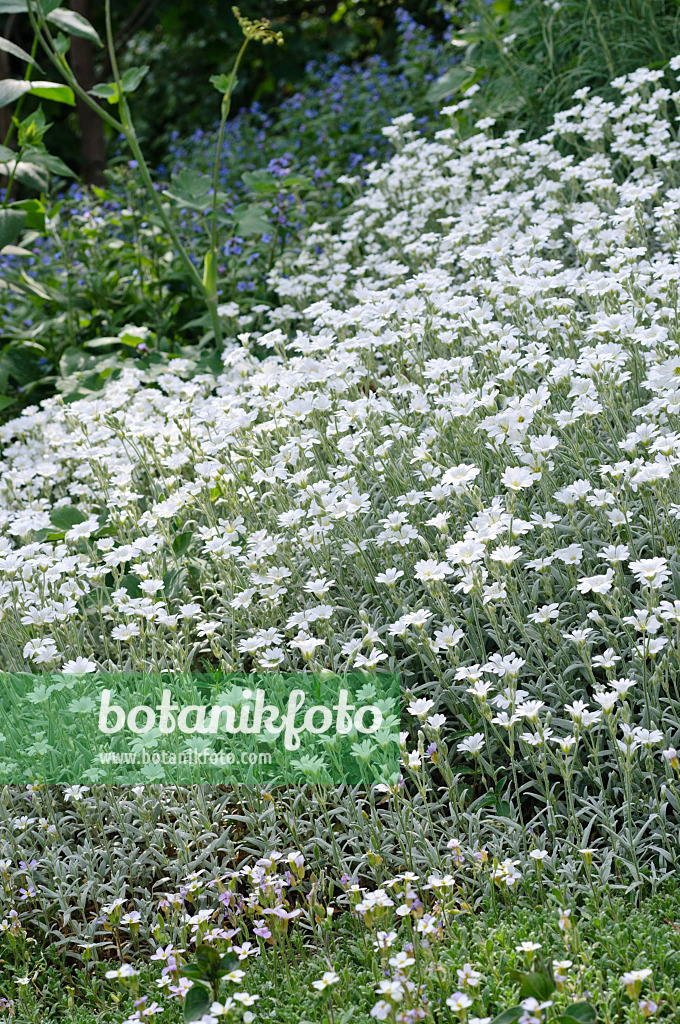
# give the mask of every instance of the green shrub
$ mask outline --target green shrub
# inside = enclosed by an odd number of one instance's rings
[[[599,91],[606,99],[612,99],[610,81],[641,66],[662,67],[680,50],[680,6],[676,0],[492,0],[468,0],[461,13],[462,26],[452,40],[461,53],[461,64],[445,74],[429,93],[433,101],[440,100],[454,88],[464,93],[471,85],[479,84],[470,109],[471,115],[498,117],[500,128],[521,126],[529,136],[537,136],[548,127],[554,113],[568,106],[575,91],[585,88]],[[448,5],[457,12],[458,5]]]

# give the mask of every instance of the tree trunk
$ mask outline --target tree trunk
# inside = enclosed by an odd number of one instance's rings
[[[88,184],[103,185],[105,181],[103,173],[106,165],[106,145],[102,121],[94,111],[77,96],[76,102],[81,138],[82,174],[84,181]],[[93,64],[92,45],[89,40],[72,36],[70,51],[72,69],[78,82],[84,90],[89,91],[95,83]],[[89,0],[71,0],[70,6],[72,10],[88,18]]]

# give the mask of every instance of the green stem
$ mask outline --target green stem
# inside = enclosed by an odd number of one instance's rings
[[[219,174],[226,123],[230,111],[231,97],[236,81],[236,74],[250,38],[245,37],[231,71],[226,91],[222,99],[220,123],[213,172],[213,190],[211,216],[210,248],[205,258],[205,274],[203,284],[206,302],[211,316],[217,346],[221,350],[223,343],[222,330],[217,308],[217,203],[219,184]]]
[[[18,99],[14,109],[14,114],[5,137],[3,144],[6,148],[8,146],[14,131],[15,125],[15,120],[18,116],[26,94],[25,92]],[[24,81],[30,81],[34,65],[33,63],[28,63],[26,71]],[[35,54],[37,50],[38,37],[35,33],[31,50],[31,57],[35,59]],[[7,192],[9,195],[9,185]]]
[[[21,150],[17,154],[17,155],[11,170],[6,188],[4,200],[1,209],[5,209],[8,205],[10,199],[12,188],[16,173],[18,167],[21,159]]]
[[[28,12],[32,27],[42,46],[48,58],[74,92],[107,124],[118,134],[123,132],[123,125],[105,110],[80,86],[72,72],[64,56],[57,54],[54,44],[54,40],[46,23],[44,23],[45,34],[43,34],[34,14],[32,6],[33,0],[28,0]]]
[[[226,122],[230,112],[231,98],[235,83],[237,71],[249,41],[248,36],[244,40],[232,69],[229,79],[227,89],[223,97],[221,111],[221,119],[217,142],[213,174],[213,196],[211,216],[211,253],[215,259],[217,244],[217,196],[219,185],[219,174]]]
[[[110,0],[106,0],[105,9],[107,44],[112,70],[119,95],[120,130],[124,135],[136,161],[144,183],[165,228],[174,243],[177,252],[187,272],[199,289],[201,294],[206,298],[205,290],[200,275],[190,259],[173,224],[168,216],[158,195],[146,161],[138,141],[128,105],[125,99],[114,47],[111,18]]]

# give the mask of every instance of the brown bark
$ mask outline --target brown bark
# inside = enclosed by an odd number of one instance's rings
[[[90,107],[77,96],[76,103],[81,138],[82,176],[87,184],[103,185],[105,180],[103,174],[106,164],[106,144],[102,121]],[[95,83],[92,46],[89,40],[73,36],[71,40],[70,54],[72,70],[78,82],[84,90],[89,91]],[[71,0],[71,9],[88,19],[89,0]]]

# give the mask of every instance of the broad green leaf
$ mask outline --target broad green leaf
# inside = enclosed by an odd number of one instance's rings
[[[209,80],[216,90],[224,95],[228,91],[229,85],[229,76],[223,73],[221,74],[216,74],[211,76]]]
[[[164,190],[163,194],[183,207],[200,211],[207,209],[212,205],[212,197],[208,195],[212,186],[211,178],[190,168],[185,168],[172,178],[169,189]]]
[[[237,233],[242,236],[256,235],[260,235],[271,230],[271,225],[266,218],[266,212],[263,206],[255,205],[248,205],[242,204],[233,210],[233,216],[236,221],[237,227]]]
[[[25,93],[31,91],[31,84],[27,82],[11,79],[0,80],[0,107],[4,107],[14,102]]]
[[[232,954],[228,954],[221,957],[219,964],[219,971],[220,977],[230,973],[239,966],[239,962],[238,957]]]
[[[0,395],[0,411],[5,409],[14,404],[16,400],[10,396]]]
[[[120,586],[127,591],[129,597],[136,598],[143,596],[139,586],[139,579],[135,576],[131,574],[125,574],[120,581]]]
[[[75,107],[75,101],[73,92],[70,87],[61,84],[41,81],[33,84],[30,92],[38,97],[62,103]]]
[[[245,171],[242,176],[244,183],[251,188],[256,184],[261,182],[266,183],[272,183],[276,184],[277,179],[275,177],[272,172],[265,168],[261,168],[254,171]]]
[[[0,211],[0,248],[12,242],[21,232],[24,228],[26,223],[26,213],[10,207]]]
[[[426,94],[427,102],[436,103],[445,97],[456,93],[466,85],[471,84],[475,75],[475,70],[466,65],[458,64],[451,68],[431,85]]]
[[[40,200],[34,198],[25,200],[12,204],[12,209],[24,211],[26,215],[26,228],[32,230],[44,232],[45,226],[46,208]]]
[[[251,172],[247,171],[243,173],[242,180],[247,187],[260,195],[273,194],[277,193],[280,189],[280,183],[269,170],[264,169]]]
[[[521,92],[510,75],[496,78],[493,94],[489,96],[489,101],[486,108],[486,112],[490,116],[499,116],[516,113],[526,105],[526,98]]]
[[[208,976],[219,969],[221,957],[219,953],[214,947],[207,943],[200,943],[196,949],[196,962],[199,968],[204,972],[204,976]]]
[[[587,1002],[578,1002],[566,1007],[559,1020],[563,1024],[596,1024],[597,1018],[597,1012],[593,1006]]]
[[[49,183],[49,174],[45,169],[31,162],[24,161],[20,161],[16,165],[12,162],[0,164],[0,175],[8,175],[14,172],[15,178],[23,184],[40,191],[44,191],[47,187]]]
[[[208,176],[201,173],[190,168],[185,168],[172,178],[171,185],[174,189],[187,193],[193,196],[204,195],[210,191],[212,185],[212,181]]]
[[[187,581],[187,572],[186,568],[182,567],[177,569],[173,569],[165,573],[163,577],[164,587],[163,595],[167,600],[172,600],[180,595]],[[201,966],[201,961],[197,952],[197,961]]]
[[[203,975],[197,964],[189,963],[180,968],[180,972],[181,976],[194,980],[202,980]]]
[[[19,59],[31,64],[36,64],[36,62],[32,56],[26,51],[17,45],[2,37],[0,37],[0,49]]]
[[[56,25],[65,32],[72,35],[90,40],[100,46],[103,45],[99,35],[89,21],[81,15],[68,9],[58,8],[47,14],[47,20]]]
[[[307,186],[310,184],[310,180],[300,175],[290,175],[281,180],[281,186],[284,188],[289,188]]]
[[[67,86],[62,84],[42,81],[36,82],[30,82],[11,79],[0,80],[0,108],[14,102],[21,96],[27,93],[31,93],[39,97],[75,106],[75,101],[72,90]]]
[[[53,174],[65,177],[77,177],[77,175],[57,156],[50,153],[42,147],[29,147],[24,150],[23,157],[29,162],[37,165],[46,169]]]
[[[175,555],[180,556],[184,554],[189,549],[193,535],[192,531],[188,531],[176,535],[172,542],[172,550]]]
[[[140,344],[144,344],[144,339],[138,335],[127,333],[121,333],[115,340],[124,345],[131,348],[138,348]]]
[[[110,83],[99,83],[89,90],[90,94],[98,98],[106,99],[111,104],[117,103],[120,97],[118,86],[112,82]]]
[[[28,13],[28,8],[26,0],[0,0],[0,14],[5,14]]]
[[[509,972],[514,979],[520,982],[520,997],[522,1000],[533,997],[540,1001],[544,1001],[550,998],[556,987],[553,978],[549,975],[545,973],[536,971],[524,972],[514,970]]]
[[[60,361],[60,372],[63,377],[67,377],[73,373],[82,370],[85,364],[87,357],[80,349],[74,346],[68,346],[62,354]]]
[[[73,506],[62,506],[52,510],[50,514],[50,521],[59,531],[66,531],[76,525],[85,521],[88,517],[79,510]]]
[[[115,344],[119,344],[121,340],[116,336],[109,336],[107,337],[100,337],[83,343],[86,348],[98,349],[99,348],[109,347]]]
[[[42,10],[44,16],[48,17],[47,16],[56,9],[61,6],[63,0],[39,0],[40,6]]]
[[[126,93],[132,93],[137,89],[143,79],[149,71],[149,65],[142,65],[144,66],[132,67],[125,71],[121,78],[122,89]]]
[[[199,982],[196,982],[188,991],[185,998],[184,1009],[184,1020],[188,1023],[199,1019],[203,1016],[207,1014],[212,1003],[210,990]]]
[[[22,256],[31,257],[35,255],[34,251],[28,249],[21,246],[17,246],[12,244],[7,244],[0,249],[0,254],[5,255]]]
[[[523,1007],[519,1006],[512,1007],[504,1011],[493,1020],[490,1024],[515,1024],[523,1013],[524,1012]]]

